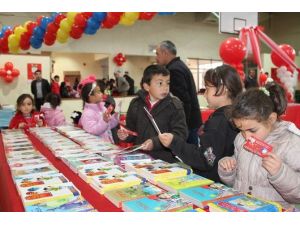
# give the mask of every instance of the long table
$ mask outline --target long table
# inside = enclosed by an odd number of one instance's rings
[[[121,212],[122,210],[118,208],[102,195],[97,192],[88,184],[83,180],[75,173],[61,160],[55,157],[51,151],[37,138],[33,134],[28,134],[29,139],[30,139],[35,147],[62,173],[80,190],[83,197],[96,209],[101,212]],[[17,190],[13,181],[9,167],[7,163],[2,139],[2,135],[0,133],[0,212],[23,212],[24,208],[21,199],[18,194]]]

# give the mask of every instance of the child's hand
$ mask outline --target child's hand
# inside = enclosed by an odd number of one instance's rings
[[[220,165],[222,169],[228,172],[230,172],[234,170],[236,166],[236,164],[237,164],[235,159],[232,157],[226,157],[222,158],[219,162],[219,166]]]
[[[110,114],[105,112],[104,114],[103,112],[103,120],[107,123],[108,123],[111,117],[111,115]]]
[[[270,175],[274,176],[275,175],[279,172],[280,169],[282,164],[282,160],[275,154],[271,152],[267,156],[262,159],[262,166],[268,171]]]
[[[126,140],[129,135],[128,134],[124,129],[120,129],[117,131],[117,135],[119,139],[123,141]]]
[[[153,143],[151,139],[146,140],[143,144],[142,143],[143,147],[142,150],[147,151],[151,151],[153,148]]]
[[[174,134],[168,133],[164,133],[159,135],[158,136],[160,141],[163,146],[168,148],[170,145],[172,141],[174,136],[172,135]]]
[[[18,128],[23,129],[26,125],[26,123],[22,122],[20,124],[19,122]]]
[[[40,119],[37,121],[37,125],[40,127],[44,126],[43,125],[43,121],[44,120]]]

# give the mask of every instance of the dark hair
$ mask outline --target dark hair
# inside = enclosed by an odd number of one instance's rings
[[[34,74],[39,73],[41,73],[41,70],[37,69],[34,73]]]
[[[170,72],[163,66],[159,65],[149,65],[144,71],[142,79],[140,84],[143,89],[143,84],[145,83],[149,85],[154,75],[170,76]]]
[[[55,74],[54,79],[59,78],[60,78],[57,74],[56,76]]]
[[[166,41],[162,41],[160,44],[160,48],[166,49],[167,51],[176,56],[177,52],[177,51],[176,47],[174,43],[168,40],[164,40]]]
[[[257,88],[251,88],[237,97],[232,105],[231,114],[232,119],[241,119],[241,118],[258,120],[258,122],[267,121],[271,113],[275,112],[278,116],[282,115],[285,111],[287,106],[287,102],[284,89],[281,86],[274,82],[266,83],[265,91]]]
[[[215,96],[220,96],[222,93],[225,87],[227,88],[228,92],[228,97],[232,100],[234,100],[238,94],[242,92],[243,86],[242,88],[242,83],[240,77],[237,72],[234,68],[228,65],[224,64],[224,65],[216,67],[215,69],[209,69],[206,73],[204,77],[205,85],[209,86],[212,85],[216,87],[216,91]]]
[[[106,84],[104,80],[102,79],[98,79],[96,80],[97,84],[97,87],[98,85],[102,93],[104,93],[104,92],[106,88]]]
[[[19,108],[22,104],[26,98],[27,98],[31,99],[33,107],[32,111],[34,111],[35,107],[34,106],[34,101],[33,97],[29,94],[21,94],[17,99],[16,110],[17,112],[22,113],[19,109]]]
[[[49,102],[52,108],[54,109],[61,104],[61,99],[60,95],[54,93],[50,93],[48,94],[47,94],[45,98],[45,102]]]
[[[81,97],[84,103],[86,102],[89,103],[89,94],[92,88],[93,83],[89,83],[85,85],[84,85],[81,90]]]

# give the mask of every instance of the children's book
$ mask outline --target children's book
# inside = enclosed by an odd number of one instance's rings
[[[127,163],[145,162],[151,162],[152,160],[151,156],[148,155],[143,153],[137,153],[133,154],[128,154],[118,155],[114,158],[114,162],[118,165],[121,165]]]
[[[201,208],[206,208],[208,203],[216,199],[221,199],[236,195],[241,193],[237,191],[220,183],[213,183],[213,184],[206,186],[202,186],[194,187],[183,189],[179,191],[180,196],[185,199],[192,202],[195,205]]]
[[[141,183],[143,184],[117,190],[107,192],[103,195],[107,198],[115,205],[120,208],[122,207],[122,203],[126,201],[132,200],[144,197],[149,196],[157,195],[162,193],[165,192],[164,190],[156,186],[155,186],[148,182]]]
[[[212,201],[211,203],[208,203],[209,211],[216,212],[278,212],[282,211],[282,208],[280,204],[273,202],[265,201],[246,194],[242,194],[234,196],[224,199]]]
[[[68,197],[56,199],[57,200],[50,201],[34,204],[30,206],[25,206],[25,211],[28,212],[92,212],[96,211],[92,205],[91,205],[85,200],[80,196],[71,196],[73,197]]]
[[[12,175],[15,176],[19,176],[32,174],[41,173],[47,174],[50,173],[57,172],[57,169],[51,165],[49,164],[41,164],[39,165],[27,167],[19,170],[12,170]]]
[[[121,169],[117,166],[106,167],[101,165],[96,164],[92,164],[90,165],[86,165],[81,168],[83,169],[78,170],[78,173],[80,177],[84,180],[89,183],[91,182],[93,177],[98,176],[105,176],[110,175],[123,174],[124,172],[120,170]]]
[[[80,196],[80,194],[79,190],[77,190],[73,184],[69,182],[70,183],[66,183],[54,185],[45,185],[21,189],[21,198],[24,205],[25,206],[27,206],[35,204],[54,200],[69,197]]]
[[[9,164],[11,170],[19,169],[25,167],[32,166],[40,164],[47,163],[49,164],[49,161],[45,158],[40,158],[42,159],[26,160],[13,162]]]
[[[69,161],[69,165],[72,170],[76,173],[79,173],[77,172],[85,167],[83,166],[90,165],[97,165],[103,167],[110,167],[114,165],[112,162],[110,162],[106,161],[103,157],[98,156],[97,158],[93,157],[95,158],[82,159]]]
[[[153,196],[150,196],[133,200],[124,202],[123,205],[123,210],[127,212],[166,212],[171,211],[173,212],[191,209],[193,208],[191,203],[184,200],[178,195],[173,193],[166,192],[164,193]]]
[[[178,193],[180,190],[188,188],[206,185],[209,185],[215,182],[213,181],[198,175],[194,174],[192,174],[182,177],[175,178],[164,180],[158,181],[158,185],[166,190],[174,193]]]

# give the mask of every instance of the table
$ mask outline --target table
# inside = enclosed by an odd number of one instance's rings
[[[62,173],[80,190],[83,197],[96,209],[101,212],[121,212],[122,210],[118,208],[112,203],[102,195],[97,192],[88,184],[83,180],[76,174],[61,160],[55,157],[51,151],[40,141],[33,134],[28,134],[29,139],[31,140],[33,144],[53,165],[55,167]],[[19,196],[11,175],[9,167],[6,160],[2,138],[2,136],[0,133],[0,212],[23,212],[24,208],[20,197]]]

